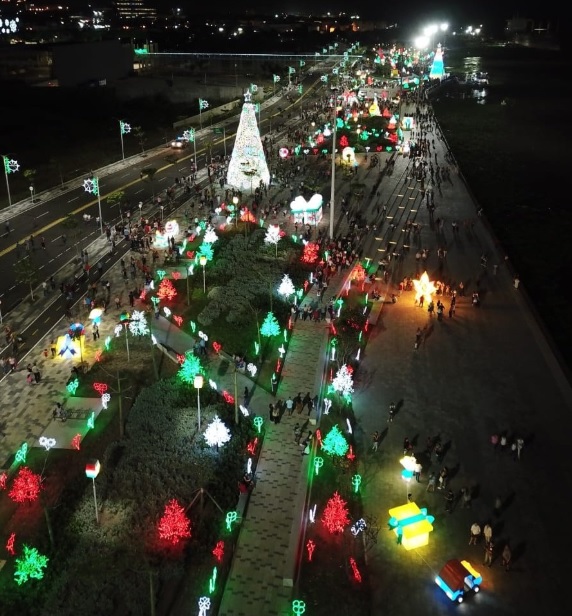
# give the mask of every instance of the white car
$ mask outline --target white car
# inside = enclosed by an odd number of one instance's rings
[[[178,149],[182,149],[186,148],[188,144],[187,140],[185,140],[181,138],[176,138],[178,139],[174,139],[171,143],[171,148]]]

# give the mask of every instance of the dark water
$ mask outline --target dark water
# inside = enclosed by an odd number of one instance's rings
[[[572,297],[568,281],[572,278],[572,260],[569,235],[572,228],[572,205],[569,198],[570,148],[572,141],[572,119],[569,106],[572,99],[571,60],[557,52],[519,48],[496,47],[470,50],[455,50],[445,56],[447,72],[461,74],[481,71],[489,73],[489,85],[475,88],[460,88],[440,94],[434,104],[436,114],[461,170],[507,254],[521,278],[568,365],[572,367],[572,321],[569,316],[569,307]]]

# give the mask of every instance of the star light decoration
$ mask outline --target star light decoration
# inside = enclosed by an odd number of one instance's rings
[[[332,386],[334,390],[342,395],[346,398],[349,398],[354,391],[353,384],[353,378],[352,373],[346,364],[343,364],[337,372],[335,377],[332,382]]]
[[[278,293],[287,298],[291,295],[295,293],[295,287],[292,280],[288,274],[284,274],[281,282],[278,288]]]
[[[83,183],[83,187],[86,192],[90,194],[99,195],[99,190],[98,179],[94,177],[85,179]]]
[[[22,557],[15,560],[15,565],[14,578],[19,586],[31,579],[42,579],[44,576],[44,569],[47,565],[49,558],[39,553],[37,549],[24,545]]]
[[[218,447],[228,442],[231,438],[231,434],[229,430],[219,417],[215,416],[204,432],[204,437],[208,445]]]
[[[20,167],[20,166],[17,160],[6,158],[8,157],[3,157],[4,165],[5,172],[8,174],[14,173],[18,171]]]
[[[423,296],[426,303],[429,303],[431,301],[431,297],[437,290],[437,289],[433,282],[429,280],[429,277],[426,271],[421,275],[419,280],[412,280],[414,286],[415,294],[415,301],[419,302],[420,298]]]

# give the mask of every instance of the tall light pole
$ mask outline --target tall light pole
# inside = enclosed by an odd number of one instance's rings
[[[194,162],[195,172],[197,172],[197,168],[196,147],[196,142],[195,129],[191,128],[189,129],[184,131],[183,134],[183,138],[193,143],[194,151]]]
[[[206,295],[206,279],[205,268],[207,261],[207,257],[203,255],[199,257],[199,262],[202,267],[203,271],[203,291]]]
[[[11,197],[9,184],[9,180],[8,178],[9,174],[14,173],[19,170],[19,164],[16,160],[10,159],[6,156],[2,156],[3,160],[5,175],[7,189],[8,201],[10,207],[12,205],[11,201]]]
[[[96,492],[95,479],[98,475],[100,471],[101,466],[99,460],[94,459],[87,462],[85,469],[86,476],[92,479],[93,487],[93,492],[95,509],[95,513],[96,523],[99,523],[99,518]]]
[[[333,115],[333,129],[332,152],[331,179],[330,211],[330,220],[329,231],[330,239],[334,240],[334,221],[335,199],[335,170],[336,172],[335,163],[336,150],[337,132],[337,88],[332,91],[334,96]]]
[[[122,153],[122,160],[126,159],[125,158],[124,151],[124,146],[123,135],[126,134],[130,133],[131,129],[131,128],[130,124],[123,122],[125,121],[119,120],[120,130],[121,145]]]
[[[197,391],[197,402],[198,424],[198,430],[201,431],[201,418],[200,395],[200,391],[204,383],[204,379],[202,375],[199,374],[194,377],[194,386]]]
[[[98,200],[99,215],[100,227],[100,231],[103,236],[103,222],[101,204],[100,190],[99,183],[99,178],[95,176],[85,179],[83,183],[84,190],[89,193],[97,196]]]

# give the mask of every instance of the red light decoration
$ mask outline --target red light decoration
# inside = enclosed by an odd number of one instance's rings
[[[308,562],[311,562],[315,548],[316,547],[314,541],[310,539],[307,543],[306,547],[308,554]]]
[[[190,521],[185,514],[184,508],[180,505],[176,499],[172,499],[165,507],[164,513],[159,522],[158,529],[160,538],[168,541],[173,545],[177,545],[183,539],[191,537],[190,525]]]
[[[215,353],[219,354],[222,348],[222,345],[219,343],[215,341],[212,344]]]
[[[178,294],[172,283],[170,279],[164,278],[161,282],[159,288],[157,292],[157,296],[162,300],[172,300]]]
[[[81,434],[79,433],[72,438],[71,443],[72,448],[78,451],[80,450],[81,444]]]
[[[334,324],[332,322],[330,325],[330,331],[332,336],[337,336],[337,330]]]
[[[95,361],[97,362],[101,361],[102,353],[103,353],[102,350],[97,350],[95,353]]]
[[[108,390],[108,385],[105,383],[96,382],[93,385],[94,390],[99,393],[100,397],[101,396]]]
[[[192,259],[194,259],[195,255],[195,251],[187,251],[186,254],[187,258]]]
[[[305,280],[303,284],[304,290],[306,292],[309,286],[309,281],[307,280]]]
[[[252,440],[252,441],[248,443],[247,448],[248,453],[253,456],[255,455],[258,443],[258,439],[257,437]]]
[[[315,436],[321,448],[322,445],[322,436],[320,428],[315,431]]]
[[[0,488],[1,490],[5,490],[7,486],[7,484],[8,476],[6,472],[2,472],[2,474],[0,474]]]
[[[287,326],[289,330],[292,330],[293,328],[293,322],[291,317],[289,317],[288,320],[288,326]]]
[[[146,299],[147,292],[143,289],[140,294],[139,298],[142,302],[143,301]]]
[[[276,372],[280,372],[282,367],[282,360],[280,359],[278,359],[276,365],[275,373]]]
[[[185,355],[183,355],[177,354],[177,361],[181,366],[185,361]]]
[[[230,393],[225,390],[223,390],[222,394],[225,401],[226,402],[230,404],[234,404],[234,398]]]
[[[352,463],[355,458],[356,458],[356,456],[353,451],[353,447],[354,446],[350,445],[348,454],[346,456]]]
[[[369,319],[367,319],[364,325],[364,332],[367,332],[369,327]]]
[[[317,148],[313,148],[312,151],[314,155],[317,155],[319,151],[319,149]]]
[[[182,317],[178,315],[174,315],[173,318],[173,319],[176,323],[178,327],[182,327],[181,326],[183,322],[183,317]]]
[[[224,542],[222,541],[218,541],[215,547],[212,552],[216,559],[219,563],[221,562],[224,555]]]
[[[32,502],[38,499],[41,486],[41,475],[34,473],[27,467],[21,467],[14,481],[9,496],[14,502],[21,503],[28,501]]]
[[[6,551],[13,556],[15,555],[15,547],[14,547],[16,535],[15,532],[12,532],[8,539],[5,548],[6,546]]]
[[[329,499],[321,519],[324,524],[330,533],[342,533],[344,529],[350,522],[346,503],[336,490],[332,498]]]
[[[362,581],[362,577],[355,560],[353,557],[350,557],[349,561],[352,568],[354,579],[356,582],[361,583]]]
[[[347,367],[347,371],[349,375],[352,375],[354,371],[353,367],[349,365]]]
[[[348,146],[349,144],[349,142],[346,135],[342,135],[341,139],[340,137],[339,145],[343,148]]]
[[[240,217],[240,221],[245,222],[255,223],[257,222],[256,218],[248,208],[243,208],[245,209],[241,211]]]
[[[382,150],[382,146],[378,145],[377,147],[376,145],[376,150],[377,152],[381,152]]]
[[[303,253],[301,259],[302,262],[311,264],[316,262],[319,258],[319,245],[312,242],[308,242],[304,247]]]
[[[355,280],[360,281],[364,280],[366,276],[366,273],[364,268],[359,262],[354,268],[350,276],[351,280]]]
[[[180,280],[181,278],[181,273],[177,271],[173,271],[172,274],[172,278],[175,280]]]

